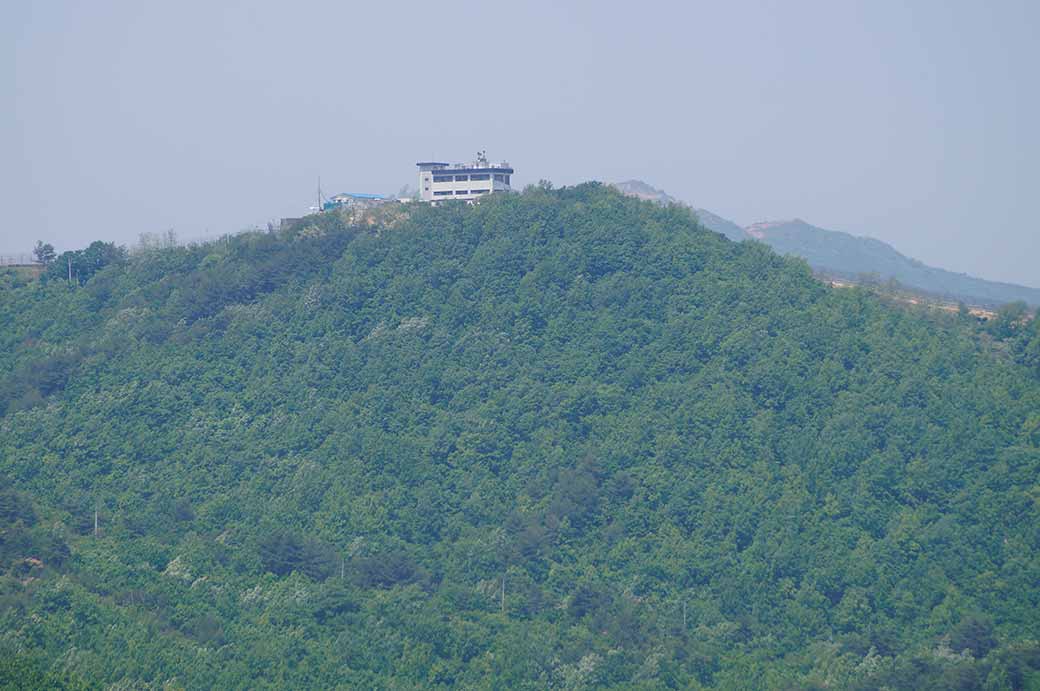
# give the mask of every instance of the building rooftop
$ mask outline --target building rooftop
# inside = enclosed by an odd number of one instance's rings
[[[496,164],[492,164],[486,161],[478,161],[467,163],[457,163],[453,164],[438,162],[419,162],[415,164],[421,168],[445,169],[454,171],[459,170],[481,170],[508,169],[512,171],[510,164],[506,160]]]
[[[481,173],[494,172],[511,174],[515,171],[506,164],[499,166],[492,165],[486,166],[473,166],[459,165],[433,171],[436,173],[464,174],[473,173]]]
[[[362,193],[340,193],[332,197],[333,200],[339,198],[348,197],[358,199],[365,199],[374,200],[387,199],[388,197],[380,194]]]

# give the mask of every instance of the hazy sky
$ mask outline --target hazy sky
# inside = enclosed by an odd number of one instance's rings
[[[303,213],[313,202],[319,173],[326,192],[389,192],[415,182],[416,160],[470,161],[478,148],[515,165],[514,185],[546,178],[557,184],[638,178],[741,224],[796,216],[823,227],[877,237],[932,265],[1040,287],[1040,174],[1040,1],[1025,1],[703,2],[352,2],[16,2],[6,5],[0,37],[14,59],[4,60],[0,111],[0,253],[28,251],[37,238],[67,250],[98,238],[132,244],[140,233],[174,228],[183,239],[224,232]]]

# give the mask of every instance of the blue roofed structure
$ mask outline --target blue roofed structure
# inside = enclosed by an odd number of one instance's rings
[[[392,200],[392,198],[385,195],[366,193],[341,193],[332,197],[327,201],[322,204],[322,210],[328,210],[343,207],[371,207]]]

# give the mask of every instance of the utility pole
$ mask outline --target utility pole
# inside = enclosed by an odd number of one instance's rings
[[[317,211],[320,213],[322,210],[322,198],[321,189],[320,176],[319,174],[317,184]]]
[[[68,281],[70,285],[72,281],[72,279],[71,254],[67,256],[68,264]]]
[[[96,500],[95,506],[94,519],[94,537],[97,538],[99,534],[99,504]]]
[[[686,631],[687,627],[687,603],[684,597],[683,602],[683,630]]]

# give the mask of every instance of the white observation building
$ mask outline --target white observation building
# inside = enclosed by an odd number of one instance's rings
[[[469,164],[452,164],[441,162],[418,162],[420,197],[422,201],[434,203],[451,199],[471,201],[486,194],[511,191],[510,180],[513,170],[507,162],[493,165],[489,163],[484,152],[480,152],[476,161]]]

